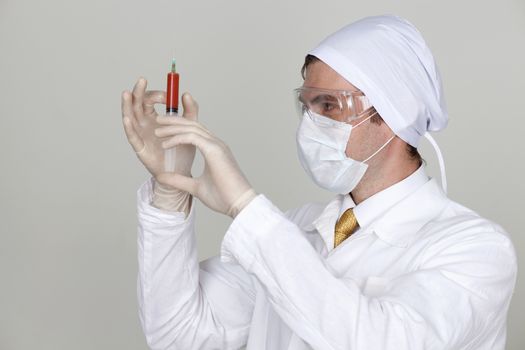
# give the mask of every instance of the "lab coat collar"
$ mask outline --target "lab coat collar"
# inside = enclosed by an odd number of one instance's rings
[[[380,239],[394,246],[404,248],[408,247],[422,227],[441,213],[447,204],[448,199],[438,183],[435,179],[431,179],[412,193],[381,215],[375,222],[371,224],[370,230],[374,232]]]
[[[354,207],[354,213],[361,228],[367,228],[379,218],[384,213],[429,181],[429,178],[426,173],[424,165],[421,165],[417,170],[404,179],[373,195],[360,203],[356,206],[350,195],[346,195],[339,216],[340,217],[344,211],[350,207]]]
[[[374,216],[361,213],[361,218],[364,223],[362,233],[373,232],[382,240],[390,245],[404,248],[408,246],[414,235],[429,221],[442,211],[448,199],[434,179],[429,180],[422,167],[406,179],[380,192],[361,203],[356,209],[366,203],[367,211],[373,211],[372,204],[379,207]],[[339,216],[343,203],[350,208],[355,206],[352,200],[345,199],[346,195],[338,194],[329,202],[319,216],[303,228],[308,231],[317,230],[325,242],[328,251],[333,250],[335,224]],[[381,205],[381,197],[389,198],[387,208]],[[390,200],[396,196],[398,200]],[[355,214],[359,221],[359,216]]]

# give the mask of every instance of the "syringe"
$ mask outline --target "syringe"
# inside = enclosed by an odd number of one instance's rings
[[[175,59],[172,60],[171,71],[167,75],[167,83],[166,106],[166,116],[178,116],[179,85],[179,75],[176,71],[176,64]],[[175,168],[176,154],[176,147],[165,150],[164,158],[165,170],[167,172],[174,172]]]

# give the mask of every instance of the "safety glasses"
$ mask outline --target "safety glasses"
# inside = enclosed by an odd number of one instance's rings
[[[358,92],[346,90],[338,90],[324,89],[309,87],[303,87],[294,89],[294,93],[297,110],[301,118],[305,113],[311,117],[315,115],[321,115],[337,121],[349,123],[364,116],[364,112],[371,108],[372,106],[367,98],[362,92]]]

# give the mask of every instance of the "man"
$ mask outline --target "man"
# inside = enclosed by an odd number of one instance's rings
[[[298,155],[307,174],[320,186],[337,194],[327,205],[308,204],[283,214],[265,195],[255,193],[237,165],[229,148],[196,120],[198,106],[188,93],[183,96],[184,118],[157,117],[152,104],[163,102],[163,92],[146,91],[146,81],[140,78],[132,93],[123,92],[124,124],[129,141],[152,176],[138,191],[139,243],[139,268],[138,291],[141,323],[149,346],[154,349],[238,349],[245,345],[250,349],[504,349],[506,333],[506,316],[516,278],[516,256],[510,237],[501,227],[447,198],[435,179],[428,179],[416,148],[421,136],[446,127],[447,115],[439,74],[433,58],[420,33],[407,21],[391,15],[364,18],[329,36],[308,54],[303,69],[304,85],[296,91],[302,117],[297,134]],[[198,263],[194,230],[194,196],[213,209],[235,218],[223,239],[220,255]],[[175,173],[163,173],[163,150],[177,145],[179,166]],[[207,164],[202,177],[192,179],[190,170],[196,147],[201,151]]]

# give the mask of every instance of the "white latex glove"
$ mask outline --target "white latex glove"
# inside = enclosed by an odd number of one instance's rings
[[[154,109],[154,104],[164,104],[166,96],[165,91],[146,91],[147,82],[144,78],[140,78],[135,85],[132,93],[126,90],[122,94],[122,114],[124,127],[128,140],[139,159],[150,173],[156,178],[158,174],[164,172],[164,149],[161,145],[163,139],[158,138],[154,133],[154,129],[160,126],[155,119],[159,116]],[[183,211],[188,213],[191,200],[191,196],[187,193],[169,186],[163,186],[156,181],[154,186],[153,199],[153,205],[161,209],[173,211]],[[191,177],[191,168],[195,154],[195,145],[182,145],[177,148],[177,159],[175,172]],[[159,117],[169,119],[178,119],[197,120],[198,110],[198,105],[188,92],[182,95],[183,117]]]
[[[162,142],[162,146],[166,148],[187,144],[196,146],[203,155],[205,163],[204,171],[200,177],[193,178],[173,173],[162,173],[157,176],[157,180],[162,184],[168,185],[188,192],[199,199],[207,206],[213,210],[234,217],[257,195],[241,171],[228,146],[221,140],[215,136],[201,124],[195,121],[184,119],[158,117],[157,122],[165,127],[158,128],[155,132],[158,137],[170,137],[167,141]]]
[[[140,78],[135,85],[132,93],[125,91],[122,94],[122,113],[125,132],[129,142],[136,153],[139,159],[150,173],[155,177],[159,174],[164,172],[164,149],[161,144],[164,140],[155,136],[154,130],[160,126],[157,122],[158,115],[154,108],[154,104],[164,104],[166,96],[165,91],[146,91],[147,82],[144,78]],[[187,176],[191,176],[191,168],[195,154],[195,147],[191,145],[181,145],[177,150],[177,172]],[[184,110],[182,118],[161,116],[160,119],[184,119],[193,121],[197,120],[198,108],[197,104],[188,93],[183,94],[182,102]]]

